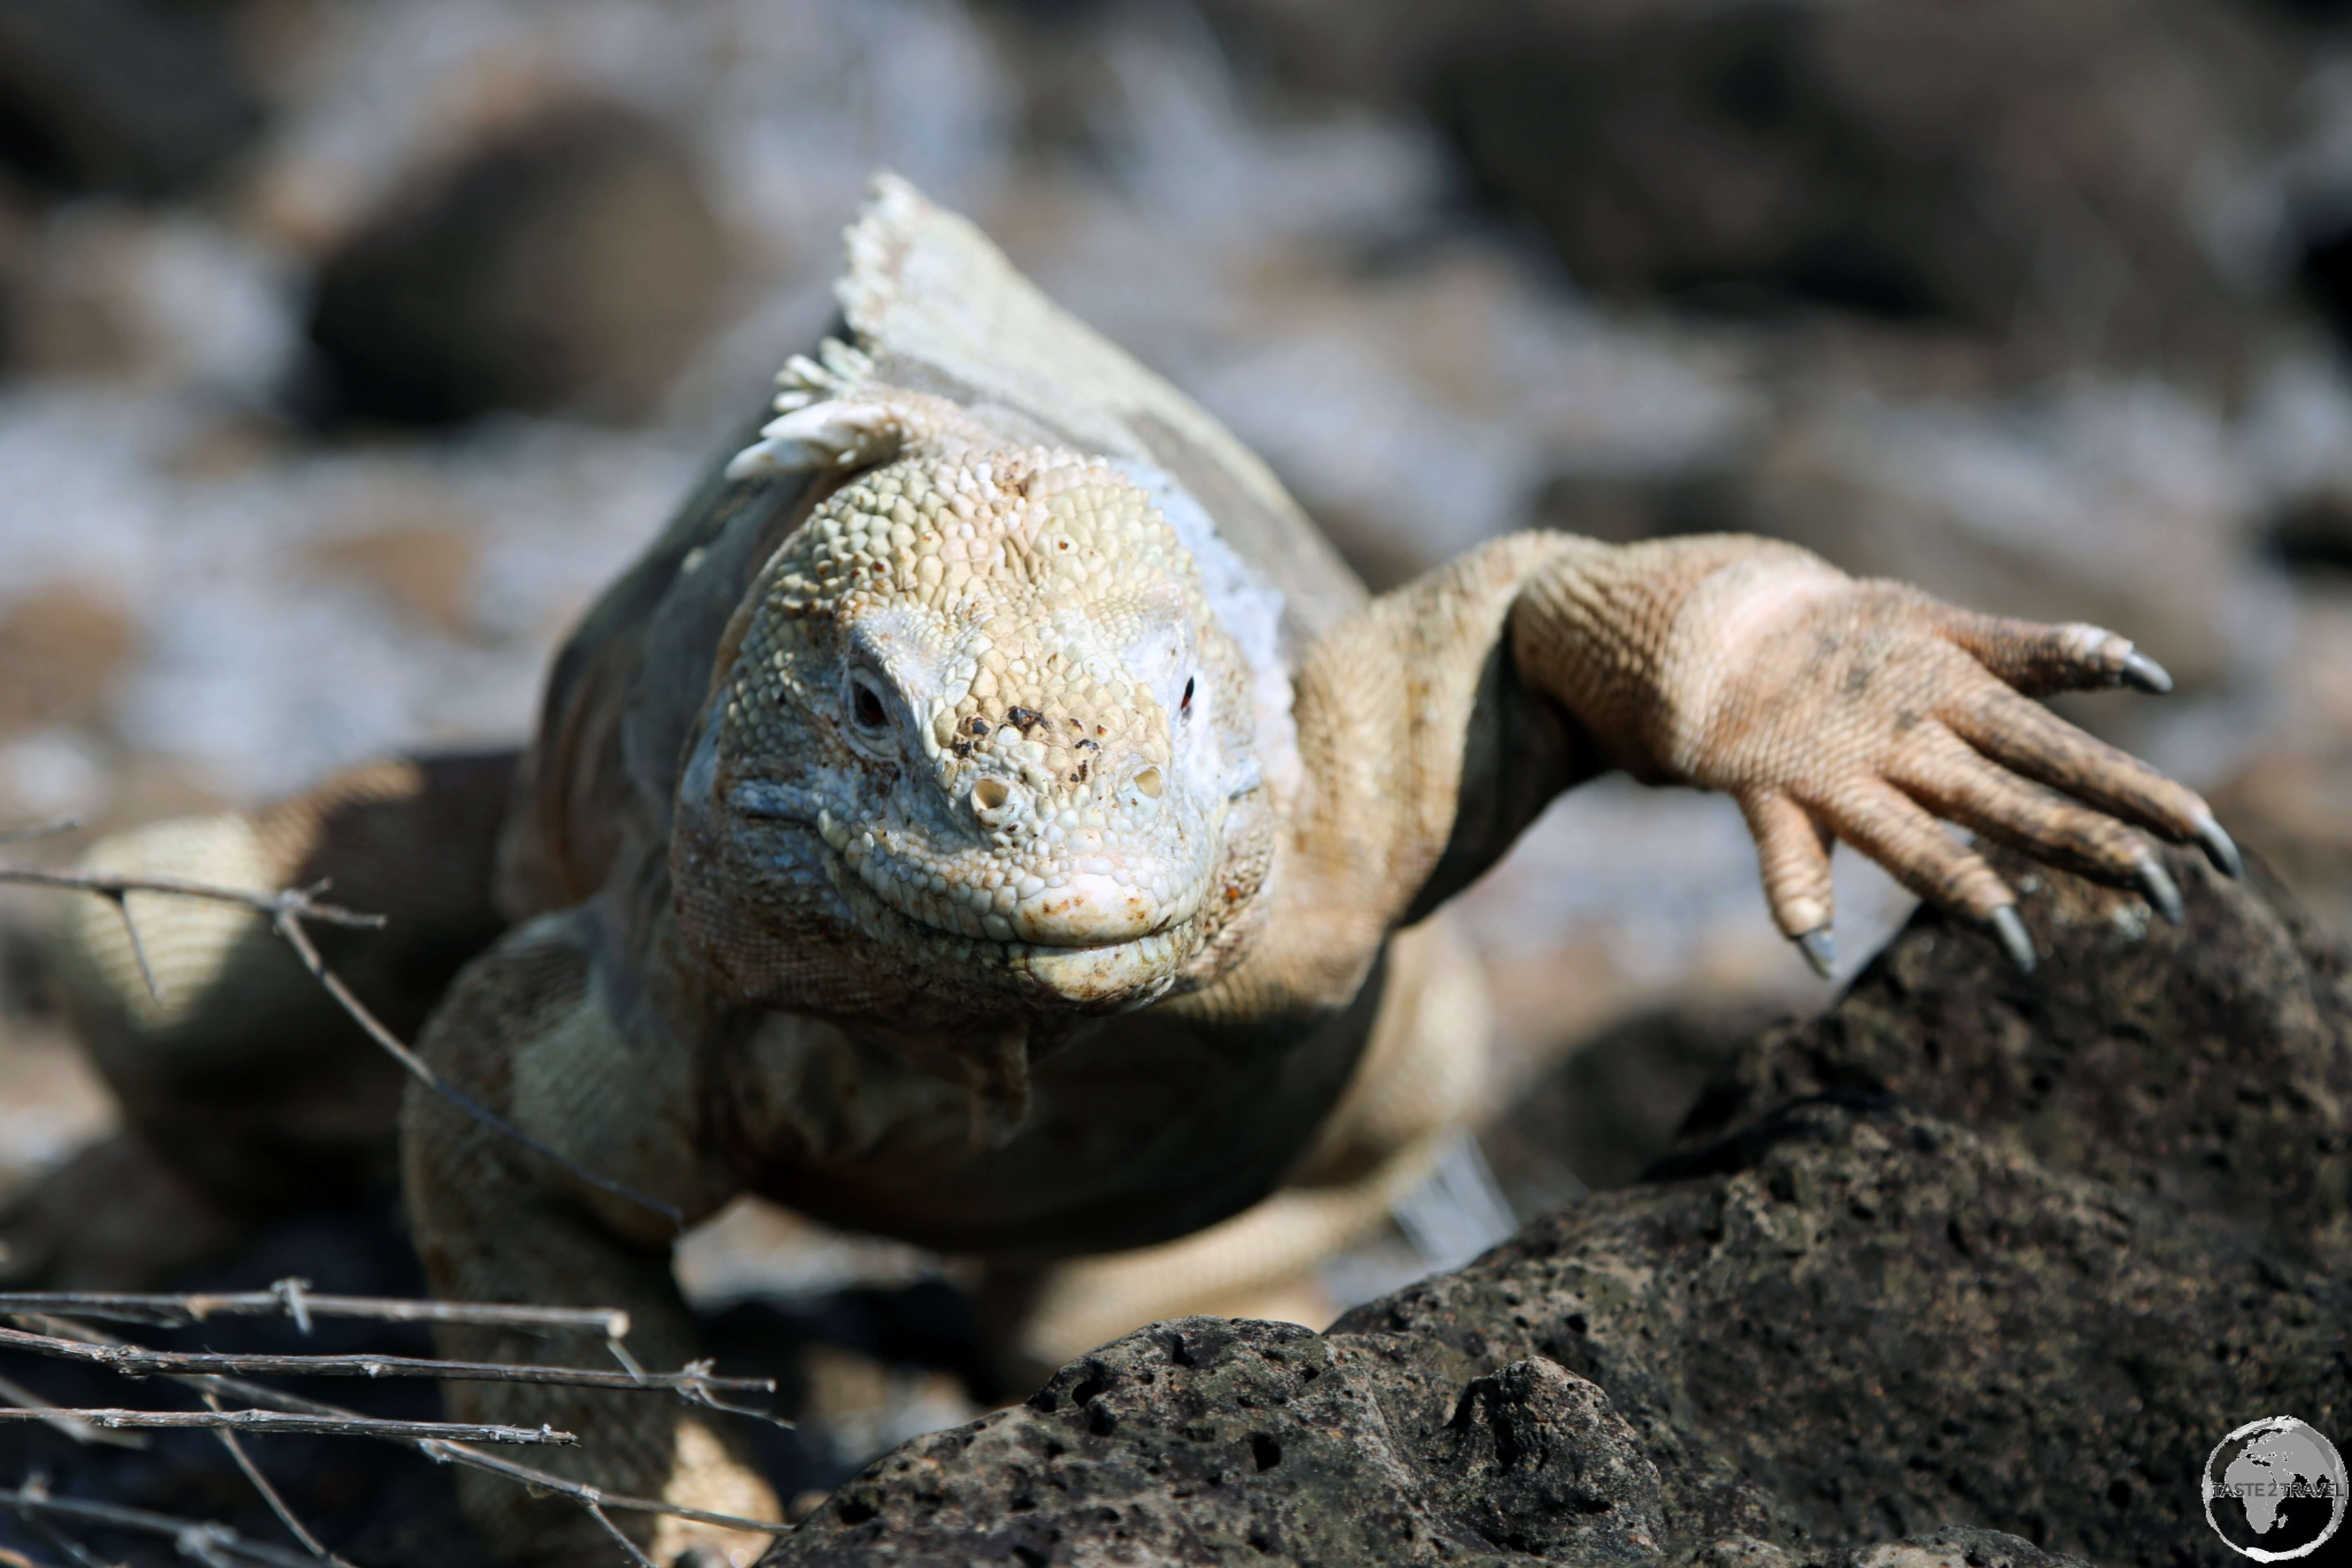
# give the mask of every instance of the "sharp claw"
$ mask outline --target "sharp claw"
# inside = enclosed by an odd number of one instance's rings
[[[2168,924],[2177,926],[2182,922],[2184,911],[2180,895],[2176,885],[2158,859],[2152,854],[2145,854],[2138,861],[2135,871],[2150,903]]]
[[[1831,978],[1835,962],[1834,940],[1831,928],[1826,925],[1802,934],[1796,941],[1805,960],[1818,976],[1825,980]]]
[[[2208,814],[2195,827],[2193,835],[2215,868],[2233,879],[2243,876],[2242,858],[2233,841],[2212,816]]]
[[[2161,665],[2136,649],[2124,657],[2121,671],[2122,683],[2156,695],[2168,693],[2173,688],[2173,679]]]
[[[1989,921],[2010,958],[2021,973],[2031,974],[2036,967],[2036,955],[2032,942],[2014,905],[2000,905],[1990,911]]]

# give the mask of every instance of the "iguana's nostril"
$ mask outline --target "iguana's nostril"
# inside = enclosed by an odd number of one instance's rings
[[[992,830],[1010,829],[1019,824],[1030,810],[1032,804],[1026,792],[1017,784],[999,776],[982,776],[972,783],[968,797],[971,810],[980,822]]]

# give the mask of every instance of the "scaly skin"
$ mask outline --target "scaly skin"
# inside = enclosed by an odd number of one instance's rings
[[[2022,940],[2007,888],[1935,823],[1937,815],[2169,901],[2140,832],[2228,846],[2197,796],[2063,724],[2022,694],[2161,678],[2119,637],[1975,617],[1775,542],[1723,536],[1614,547],[1555,534],[1512,535],[1379,599],[1366,599],[1257,462],[1183,398],[1052,309],[967,226],[888,180],[850,237],[848,338],[788,367],[778,417],[707,483],[566,648],[501,846],[500,900],[519,925],[456,984],[422,1043],[437,1069],[575,1162],[701,1217],[749,1189],[836,1224],[985,1257],[1030,1285],[1017,1344],[1063,1353],[1146,1319],[1278,1284],[1376,1219],[1471,1110],[1483,1045],[1482,993],[1434,910],[1488,866],[1555,794],[1612,767],[1731,794],[1755,829],[1774,917],[1818,961],[1831,923],[1827,843],[1843,837],[1915,888]],[[436,1293],[625,1307],[644,1360],[677,1365],[694,1353],[658,1216],[576,1182],[426,1095],[410,1095],[402,1140],[411,1218]],[[460,1418],[570,1426],[590,1440],[547,1461],[609,1488],[735,1513],[774,1510],[731,1430],[655,1398],[512,1384],[452,1384]],[[467,1505],[499,1551],[546,1563],[610,1552],[577,1512],[468,1474]],[[453,1355],[596,1361],[601,1349],[452,1330]],[[661,1558],[712,1531],[639,1517],[632,1526]]]

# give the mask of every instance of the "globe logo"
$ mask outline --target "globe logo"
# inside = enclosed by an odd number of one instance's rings
[[[2307,1424],[2291,1416],[2274,1416],[2245,1425],[2226,1436],[2208,1458],[2202,1482],[2206,1516],[2213,1530],[2232,1551],[2257,1562],[2281,1562],[2305,1557],[2334,1537],[2345,1521],[2347,1490],[2346,1464],[2331,1442]]]

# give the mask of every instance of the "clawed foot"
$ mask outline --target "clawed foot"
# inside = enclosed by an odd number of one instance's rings
[[[1821,576],[1775,586],[1693,679],[1707,698],[1679,765],[1691,779],[1737,798],[1759,846],[1764,882],[1777,923],[1824,977],[1834,961],[1829,845],[1840,838],[1866,853],[1917,894],[1982,922],[2021,971],[2032,972],[2036,955],[2009,885],[1943,826],[1948,822],[2070,871],[2140,892],[2167,921],[2179,922],[2182,899],[2146,835],[2199,846],[2217,868],[2234,878],[2242,869],[2237,848],[2202,799],[2136,759],[2074,728],[2032,699],[2056,691],[2125,686],[2159,694],[2172,686],[2167,672],[2122,637],[2086,625],[2050,626],[1961,612],[1900,585]]]

